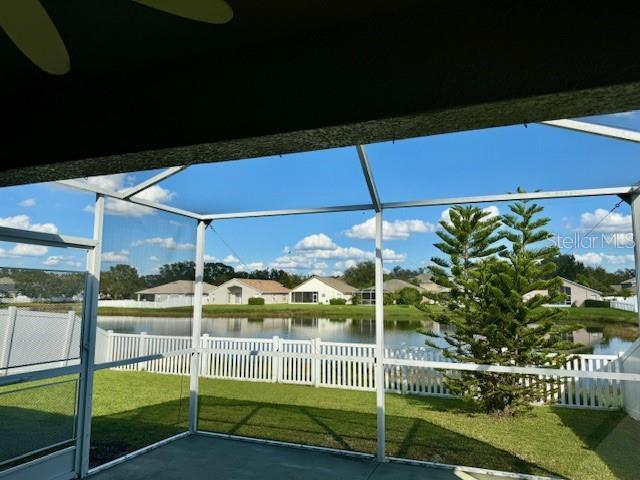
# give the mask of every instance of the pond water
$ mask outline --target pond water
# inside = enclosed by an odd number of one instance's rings
[[[359,343],[375,343],[375,323],[373,319],[289,318],[202,318],[202,332],[211,336],[224,337],[265,338],[276,336],[281,338],[302,340],[316,338],[320,338],[325,341]],[[122,317],[98,316],[98,327],[120,333],[139,333],[144,332],[157,335],[190,336],[191,318],[133,317]],[[581,329],[573,332],[573,341],[584,346],[583,353],[614,354],[624,351],[630,346],[636,334],[635,329],[628,330],[620,329]],[[423,329],[441,334],[452,330],[450,326],[431,321],[386,321],[385,326],[385,345],[390,347],[409,346],[423,346],[426,337],[416,330]],[[446,342],[441,339],[435,342],[445,347]]]

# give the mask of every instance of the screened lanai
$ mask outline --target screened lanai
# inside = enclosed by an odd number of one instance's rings
[[[456,362],[424,345],[396,345],[384,338],[402,338],[390,325],[402,321],[402,310],[389,310],[383,301],[385,273],[404,258],[393,243],[408,233],[393,227],[414,217],[429,218],[435,232],[443,211],[457,205],[504,208],[522,201],[544,205],[550,215],[565,223],[561,206],[600,199],[607,208],[590,225],[592,232],[612,218],[631,218],[627,230],[605,230],[612,234],[623,233],[631,268],[639,270],[640,246],[627,240],[640,232],[640,194],[634,168],[639,152],[640,132],[628,115],[561,120],[445,135],[214,164],[183,165],[126,175],[61,180],[47,186],[57,192],[74,192],[74,201],[85,216],[85,225],[72,233],[23,218],[0,228],[2,276],[0,392],[1,434],[0,478],[156,478],[408,478],[636,478],[640,422],[640,346],[636,333],[619,336],[627,342],[614,353],[576,353],[565,366],[499,364],[488,357],[481,363]],[[261,335],[246,311],[229,320],[207,314],[207,307],[222,294],[205,280],[207,267],[224,262],[251,270],[265,268],[256,258],[245,258],[244,238],[266,240],[276,230],[296,232],[342,215],[346,225],[361,221],[344,235],[363,240],[357,258],[374,262],[374,281],[368,290],[370,307],[344,304],[344,308],[371,308],[371,323],[362,323],[352,313],[338,323],[322,313],[310,320],[314,332],[294,337]],[[158,314],[138,329],[117,331],[99,323],[99,307],[136,308],[142,300],[105,298],[101,286],[121,274],[126,284],[132,265],[155,273],[179,262],[193,262],[193,278],[155,295],[149,303],[172,302],[168,308],[188,308],[188,319]],[[498,374],[517,385],[541,384],[533,411],[519,421],[482,415],[449,390],[445,377],[476,372]],[[291,269],[303,259],[310,273],[321,263],[346,262],[348,248],[331,241],[305,257],[306,245],[293,239],[272,265]],[[530,175],[520,180],[531,189],[521,192],[503,172],[517,162],[529,162]],[[370,342],[319,338],[356,323]],[[39,267],[20,263],[24,255],[46,257]],[[464,143],[473,154],[461,159],[450,149]],[[216,325],[226,322],[238,335],[217,334]],[[297,172],[296,182],[279,182],[279,172]],[[628,329],[638,326],[637,313],[625,316]],[[562,145],[566,136],[580,139],[570,150]],[[602,333],[588,326],[579,330],[590,338]],[[167,325],[164,333],[148,332],[153,323]],[[326,265],[316,277],[336,277]],[[550,427],[548,434],[534,437],[529,432]],[[30,300],[16,301],[28,285]],[[425,222],[411,226],[418,232],[428,230]],[[233,223],[245,222],[237,231],[224,229]],[[518,149],[539,159],[531,163]],[[450,327],[440,321],[443,339]],[[277,315],[261,321],[279,324]],[[14,202],[25,195],[13,189]],[[262,182],[259,191],[244,188]],[[410,163],[417,150],[423,157]],[[609,165],[601,160],[612,151]],[[310,241],[327,241],[316,234]],[[245,161],[251,168],[237,169]]]

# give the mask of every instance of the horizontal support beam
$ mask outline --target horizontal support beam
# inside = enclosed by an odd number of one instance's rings
[[[328,207],[292,209],[271,210],[230,213],[211,214],[203,215],[200,219],[207,220],[216,220],[240,218],[248,218],[261,217],[278,216],[295,215],[312,214],[353,211],[374,210],[374,204],[359,204],[357,205],[338,206]]]
[[[629,186],[622,187],[602,188],[556,191],[548,191],[478,196],[442,198],[410,201],[383,203],[383,209],[421,207],[451,205],[513,201],[555,199],[577,197],[606,196],[617,195],[628,195],[637,187]]]
[[[58,377],[66,375],[77,374],[81,373],[81,368],[80,364],[54,368],[14,374],[5,376],[0,376],[0,386],[3,386],[17,384],[50,378]]]
[[[193,354],[194,349],[189,348],[170,352],[154,354],[138,357],[113,361],[94,365],[94,371],[104,370],[105,369],[114,368],[137,363],[141,363],[151,361],[167,358]]]
[[[196,213],[182,209],[159,203],[150,201],[133,196],[127,198],[127,192],[115,192],[101,188],[90,183],[74,179],[57,181],[56,183],[70,188],[104,195],[104,196],[131,203],[149,207],[158,210],[199,220],[203,217]]]
[[[0,241],[34,244],[62,248],[78,248],[87,250],[92,249],[96,246],[96,242],[92,239],[80,237],[76,237],[50,233],[10,228],[6,227],[0,227]]]
[[[549,126],[571,130],[620,140],[628,141],[636,143],[640,143],[640,132],[636,131],[596,124],[593,123],[566,119],[560,119],[562,120],[546,121],[540,123]]]
[[[186,166],[175,166],[169,168],[158,174],[144,181],[139,184],[132,187],[123,192],[123,198],[127,199],[160,182],[178,173],[186,168]]]
[[[469,363],[459,363],[436,361],[430,361],[399,359],[395,358],[384,358],[383,364],[391,366],[403,366],[447,370],[479,372],[513,374],[558,377],[566,377],[581,378],[640,382],[640,374],[611,372],[585,371],[558,369],[539,367],[525,367],[479,364]]]

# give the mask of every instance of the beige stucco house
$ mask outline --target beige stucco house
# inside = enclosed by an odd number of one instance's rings
[[[138,291],[136,293],[138,301],[144,301],[163,302],[175,300],[178,301],[192,299],[195,286],[194,280],[177,280],[166,284]],[[204,282],[203,287],[203,303],[208,303],[209,294],[216,288],[215,286]]]
[[[339,298],[345,299],[348,304],[354,295],[358,294],[358,289],[337,278],[329,277],[312,276],[290,291],[290,303],[307,303],[328,304],[330,300]]]
[[[585,300],[589,299],[598,300],[602,300],[602,292],[579,284],[573,281],[560,277],[562,281],[561,291],[567,296],[561,305],[566,306],[574,305],[579,307],[584,305]],[[536,295],[546,295],[549,293],[545,290],[535,290],[523,296],[526,301]]]
[[[214,304],[247,304],[250,298],[263,298],[266,304],[284,304],[288,303],[290,290],[275,280],[269,280],[249,279],[235,278],[229,280],[216,288],[209,296],[209,303]]]

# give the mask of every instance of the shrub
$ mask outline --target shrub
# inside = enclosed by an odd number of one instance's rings
[[[330,305],[345,305],[346,303],[346,299],[342,298],[333,298],[329,300]]]
[[[353,295],[351,299],[351,304],[354,305],[358,305],[361,303],[361,299],[359,295]]]
[[[610,308],[610,304],[608,301],[591,299],[586,299],[583,306],[589,308]]]
[[[409,287],[407,287],[400,290],[395,293],[395,299],[397,304],[402,305],[417,305],[421,303],[422,297],[421,293],[416,289]]]
[[[394,305],[395,303],[395,297],[393,293],[386,293],[384,294],[383,305]]]
[[[248,299],[248,304],[251,305],[264,305],[265,303],[265,302],[264,298],[254,297]]]

